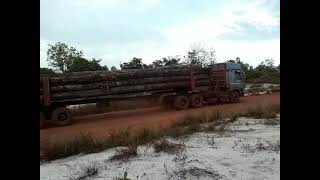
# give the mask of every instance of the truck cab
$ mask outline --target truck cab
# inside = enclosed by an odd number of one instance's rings
[[[245,75],[242,69],[241,70],[241,65],[236,63],[226,63],[227,67],[227,72],[228,76],[229,86],[230,91],[238,91],[240,96],[242,96],[244,95],[245,83]]]
[[[242,69],[241,70],[241,65],[237,63],[217,63],[212,66],[212,70],[210,74],[211,84],[213,84],[213,90],[217,92],[221,91],[224,92],[230,92],[239,93],[236,95],[242,96],[244,95],[245,81],[245,75]]]

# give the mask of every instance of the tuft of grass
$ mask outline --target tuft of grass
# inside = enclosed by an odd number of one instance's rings
[[[163,138],[164,139],[162,139],[158,142],[154,144],[154,149],[156,153],[163,152],[170,154],[172,154],[177,152],[183,149],[184,145],[182,144],[172,143]]]
[[[195,124],[198,124],[205,121],[205,117],[201,114],[189,114],[185,116],[172,124],[172,127],[178,127],[187,126]]]
[[[97,163],[98,162],[90,162],[87,164],[83,164],[78,167],[75,167],[75,169],[71,169],[72,171],[67,176],[69,180],[81,180],[88,179],[88,178],[97,176],[99,172],[100,167],[99,166]]]
[[[225,123],[223,123],[219,125],[215,128],[215,131],[225,131],[226,130],[227,124]]]
[[[170,179],[189,179],[186,177],[191,177],[191,179],[199,179],[201,176],[202,178],[206,177],[206,179],[220,179],[225,178],[225,176],[220,174],[216,171],[210,168],[205,169],[196,167],[192,167],[186,168],[187,167],[183,167],[176,170],[173,170],[171,176],[170,174]]]
[[[186,128],[185,134],[192,134],[192,133],[201,131],[201,125],[199,124],[192,124]]]
[[[215,124],[211,124],[205,127],[205,132],[212,132],[216,130],[216,125]]]
[[[107,147],[112,147],[123,146],[129,144],[132,139],[132,130],[130,128],[126,128],[126,129],[115,131],[114,131],[111,133],[109,135],[104,141],[105,141],[104,144],[106,144]]]
[[[187,130],[186,129],[185,127],[178,127],[174,128],[169,128],[162,130],[161,135],[162,133],[162,137],[165,136],[173,137],[176,138],[181,136],[186,135]]]
[[[135,141],[135,143],[132,143],[127,146],[127,147],[117,150],[116,151],[115,155],[114,155],[108,160],[115,161],[124,161],[129,159],[133,157],[136,157],[138,155],[137,150],[138,145]]]
[[[232,112],[227,115],[227,116],[229,120],[229,122],[236,122],[234,121],[238,120],[238,118],[239,118],[241,114],[237,112]]]
[[[99,167],[96,165],[98,164],[92,163],[87,166],[82,167],[83,175],[77,178],[79,180],[85,179],[89,177],[93,177],[97,175],[98,175],[99,171]]]
[[[190,126],[203,123],[211,122],[215,121],[220,120],[223,118],[223,114],[218,110],[214,110],[214,111],[205,112],[193,114],[189,114],[178,120],[172,124],[172,126],[173,128],[180,127]]]
[[[155,139],[159,139],[157,138],[161,137],[161,133],[160,133],[153,129],[144,128],[142,129],[141,130],[137,132],[136,136],[138,140],[139,145],[140,144],[144,144],[152,141]]]
[[[268,120],[264,121],[264,124],[267,125],[272,125],[270,126],[274,125],[278,125],[280,122],[278,120],[272,119],[266,119]]]
[[[252,153],[264,151],[270,151],[277,152],[277,154],[280,150],[280,140],[276,141],[277,142],[272,142],[267,140],[263,140],[259,138],[259,140],[258,138],[254,144],[246,142],[247,141],[248,141],[247,139],[239,140],[234,142],[234,144],[233,148],[237,146],[238,146],[244,150],[250,153]]]
[[[213,135],[206,135],[206,139],[208,144],[213,148],[216,148],[215,144],[215,140]]]
[[[131,179],[127,178],[128,173],[126,172],[125,171],[123,177],[118,177],[114,179],[118,180],[129,180]]]
[[[221,120],[223,117],[223,113],[222,115],[221,111],[217,110],[216,111],[212,111],[208,113],[208,122],[213,122],[214,121]]]

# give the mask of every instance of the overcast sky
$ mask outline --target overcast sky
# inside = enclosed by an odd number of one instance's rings
[[[280,63],[280,0],[152,0],[41,0],[40,19],[40,66],[47,67],[46,54],[48,43],[64,42],[84,52],[86,58],[102,58],[101,64],[110,66],[114,65],[118,67],[120,62],[128,61],[133,57],[141,57],[145,63],[150,63],[154,60],[167,56],[185,55],[192,46],[197,45],[215,49],[218,62],[239,57],[244,61],[255,66],[267,58],[273,58],[276,64]]]

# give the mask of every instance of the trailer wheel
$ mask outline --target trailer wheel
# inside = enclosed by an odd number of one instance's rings
[[[240,94],[236,91],[232,91],[230,95],[230,102],[234,102],[233,103],[241,101],[240,100]]]
[[[52,113],[51,118],[52,122],[60,126],[62,126],[66,125],[71,124],[71,114],[69,110],[70,109],[68,109],[64,107],[59,107],[55,109]]]
[[[197,94],[192,94],[190,97],[190,103],[191,107],[196,108],[198,108],[202,106],[202,102],[203,100],[201,95]]]
[[[173,102],[173,106],[175,109],[180,110],[187,109],[189,106],[189,98],[186,96],[184,96],[180,95],[182,96],[177,96],[175,97]]]
[[[40,128],[41,130],[44,126],[45,122],[45,117],[43,112],[40,112]]]

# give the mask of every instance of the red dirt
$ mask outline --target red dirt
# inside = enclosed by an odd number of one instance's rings
[[[174,121],[182,117],[187,113],[199,112],[209,110],[240,110],[246,108],[247,106],[261,104],[280,104],[280,94],[274,94],[272,95],[266,95],[245,97],[241,98],[241,102],[234,104],[228,104],[212,106],[206,106],[201,108],[195,109],[191,109],[180,111],[170,110],[159,107],[149,108],[145,108],[136,110],[120,111],[79,117],[75,117],[74,124],[68,126],[60,127],[49,127],[45,129],[40,130],[40,149],[46,146],[50,143],[63,140],[79,135],[80,132],[88,132],[96,136],[100,137],[105,135],[112,130],[130,127],[138,128],[145,127],[163,127],[168,125]]]

